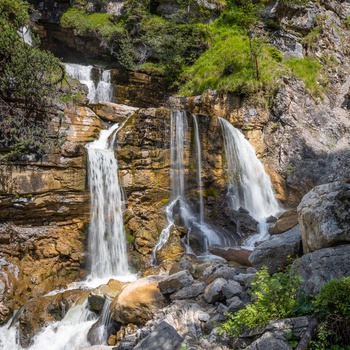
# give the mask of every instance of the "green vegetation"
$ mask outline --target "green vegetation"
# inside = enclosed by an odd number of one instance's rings
[[[37,47],[28,45],[20,38],[18,31],[28,24],[30,7],[24,0],[0,0],[0,63],[0,98],[5,102],[1,102],[0,127],[0,147],[7,152],[0,158],[13,159],[24,153],[35,153],[41,155],[46,152],[48,148],[60,142],[58,136],[49,131],[47,127],[48,118],[47,110],[50,103],[50,98],[56,91],[56,86],[63,78],[63,69],[59,61],[51,53],[39,50]]]
[[[278,272],[270,276],[266,267],[263,267],[257,274],[257,278],[252,284],[251,294],[253,299],[252,303],[248,304],[244,309],[240,310],[234,314],[229,315],[229,319],[221,325],[221,331],[236,337],[248,330],[265,327],[270,321],[290,317],[294,315],[293,308],[296,306],[299,289],[302,281],[301,277],[292,272],[288,267],[285,272]]]
[[[234,337],[238,337],[244,332],[265,327],[269,322],[285,318],[303,316],[307,315],[316,317],[319,321],[316,334],[308,345],[307,350],[348,350],[350,341],[350,301],[348,297],[350,292],[350,277],[345,277],[328,281],[316,296],[306,294],[301,288],[302,278],[294,273],[291,268],[287,267],[284,272],[279,272],[270,276],[265,266],[257,274],[256,279],[252,284],[251,294],[253,301],[243,309],[233,314],[228,314],[229,319],[220,326],[220,331]],[[295,348],[300,340],[297,335],[290,333],[285,336],[291,347]]]
[[[322,66],[316,59],[307,58],[303,59],[297,58],[292,58],[286,61],[286,65],[290,68],[293,74],[297,77],[303,80],[307,89],[314,94],[317,95],[325,91],[325,87],[320,84],[318,80],[320,77]]]
[[[269,44],[269,38],[262,35],[261,15],[268,0],[230,0],[217,2],[218,7],[217,11],[211,11],[196,0],[178,0],[175,13],[164,15],[156,14],[157,5],[149,0],[126,0],[122,16],[113,16],[101,13],[91,13],[86,11],[87,1],[81,0],[75,2],[77,8],[71,8],[63,16],[61,22],[62,26],[73,29],[78,35],[94,35],[100,38],[102,43],[116,58],[118,63],[128,69],[145,71],[165,76],[168,88],[183,95],[199,94],[210,88],[237,94],[256,96],[263,95],[266,100],[274,94],[279,85],[279,77],[289,73],[305,81],[306,88],[312,93],[321,94],[323,89],[319,82],[321,71],[317,60],[305,59],[284,61],[282,54],[274,47]],[[287,6],[305,6],[308,0],[284,0],[281,2]],[[321,29],[321,19],[319,19],[320,24],[305,40],[305,44],[315,42],[314,38]],[[279,23],[274,23],[273,27],[278,28]],[[271,25],[266,26],[271,29]]]

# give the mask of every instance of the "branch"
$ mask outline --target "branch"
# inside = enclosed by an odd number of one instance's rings
[[[317,316],[316,316],[312,318],[306,330],[298,344],[298,345],[295,350],[305,350],[316,331],[318,324],[318,320]]]

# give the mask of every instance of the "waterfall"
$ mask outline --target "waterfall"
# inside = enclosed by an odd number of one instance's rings
[[[122,213],[122,197],[118,177],[118,164],[114,154],[113,147],[114,141],[118,128],[118,124],[114,124],[110,129],[101,131],[99,139],[91,143],[86,146],[88,153],[88,171],[91,202],[91,208],[89,234],[89,250],[91,261],[91,279],[105,279],[118,276],[124,276],[129,274],[126,250],[126,243]]]
[[[106,342],[107,337],[107,333],[108,327],[111,323],[111,317],[110,306],[112,302],[112,301],[107,298],[106,297],[101,314],[101,324],[99,327],[99,332],[98,336],[99,344],[102,344]]]
[[[193,115],[194,130],[196,155],[197,155],[197,175],[199,194],[199,217],[200,223],[203,223],[204,213],[203,193],[202,188],[202,183],[201,178],[202,170],[201,149],[200,141],[199,136],[199,131],[197,119],[195,115]]]
[[[33,45],[33,40],[32,33],[30,29],[30,27],[26,26],[23,27],[22,26],[18,32],[18,33],[24,42],[31,46]]]
[[[153,252],[153,264],[156,264],[156,254],[164,245],[168,241],[171,231],[175,224],[175,219],[181,219],[181,226],[188,228],[188,238],[186,246],[187,253],[193,253],[189,245],[189,236],[192,230],[196,230],[200,236],[203,246],[203,253],[207,255],[207,246],[210,244],[228,244],[228,241],[218,233],[209,225],[203,222],[203,216],[204,208],[202,195],[201,178],[201,151],[199,139],[198,124],[194,116],[194,131],[196,144],[197,158],[198,178],[200,209],[199,217],[195,214],[186,199],[185,186],[185,148],[187,145],[186,136],[188,132],[188,128],[186,112],[172,111],[171,116],[171,138],[170,142],[171,162],[171,168],[170,172],[172,200],[166,208],[166,213],[168,222],[168,226],[162,230]]]
[[[113,101],[113,87],[111,83],[111,74],[110,70],[105,70],[88,65],[87,66],[78,64],[66,63],[65,65],[67,74],[73,78],[79,80],[83,84],[87,85],[89,91],[87,96],[90,103],[96,103],[100,101],[111,102]],[[97,74],[97,79],[93,77]]]
[[[259,234],[252,237],[245,242],[246,245],[251,247],[256,241],[264,239],[269,237],[266,222],[266,218],[271,215],[276,215],[280,210],[279,206],[275,197],[271,181],[265,171],[262,163],[256,156],[254,148],[250,144],[245,138],[241,132],[225,119],[219,118],[222,129],[226,159],[228,182],[227,198],[230,207],[236,210],[242,207],[248,210],[251,216],[259,222]]]

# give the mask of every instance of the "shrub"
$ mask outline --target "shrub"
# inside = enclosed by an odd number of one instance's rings
[[[240,310],[234,314],[230,314],[228,321],[224,322],[220,327],[221,331],[233,336],[237,336],[250,329],[265,327],[270,321],[289,317],[294,314],[293,309],[297,302],[297,298],[302,279],[289,268],[286,269],[285,272],[279,272],[270,276],[266,267],[263,267],[257,274],[256,280],[252,283],[252,303],[248,304],[244,309]]]

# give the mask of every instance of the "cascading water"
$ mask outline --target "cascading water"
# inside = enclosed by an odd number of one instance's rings
[[[227,244],[228,242],[216,232],[207,224],[203,222],[204,208],[201,183],[201,150],[199,138],[198,124],[196,118],[193,118],[195,141],[197,157],[197,164],[200,211],[199,216],[195,214],[186,199],[185,192],[185,165],[187,160],[185,156],[185,148],[188,147],[186,137],[188,133],[188,128],[186,112],[172,111],[171,116],[171,142],[170,146],[171,156],[171,172],[170,170],[172,200],[166,208],[166,213],[168,222],[168,226],[162,231],[153,252],[153,264],[156,264],[156,254],[164,245],[168,241],[171,231],[175,224],[175,217],[182,219],[180,224],[188,229],[188,238],[193,228],[200,233],[203,246],[203,253],[207,255],[207,246],[210,244]],[[189,241],[187,239],[186,250],[189,253],[193,253],[189,245]]]
[[[193,115],[194,130],[195,142],[195,146],[197,158],[197,178],[198,182],[199,198],[199,217],[200,223],[203,223],[204,215],[204,204],[203,199],[202,182],[201,178],[202,170],[201,149],[200,141],[199,136],[199,131],[197,119],[195,115]]]
[[[96,68],[91,65],[86,66],[78,64],[66,63],[65,65],[67,74],[73,78],[79,80],[83,84],[87,85],[89,92],[87,97],[88,97],[90,103],[95,103],[100,101],[111,102],[113,101],[113,87],[111,83],[111,79],[110,70],[104,70],[100,68]],[[93,79],[95,71],[97,73],[98,79]]]
[[[256,241],[262,240],[268,238],[268,228],[266,222],[266,218],[271,215],[276,215],[280,210],[278,203],[275,197],[271,181],[265,171],[262,163],[256,156],[254,148],[250,144],[245,138],[241,132],[225,119],[219,118],[222,129],[227,166],[228,184],[227,198],[230,207],[236,210],[242,207],[249,211],[250,215],[259,222],[259,233],[249,238],[244,244],[246,247],[252,247]]]
[[[117,161],[114,155],[113,146],[116,134],[118,128],[118,124],[114,124],[110,129],[101,131],[99,139],[91,143],[86,146],[88,153],[88,165],[91,205],[90,223],[89,232],[89,250],[91,262],[91,268],[90,279],[94,280],[121,277],[129,274],[126,250],[126,243],[122,213],[122,198],[118,176],[118,166]]]
[[[32,33],[29,27],[25,26],[23,27],[21,27],[19,31],[19,34],[24,42],[31,46],[33,45],[33,40]]]

